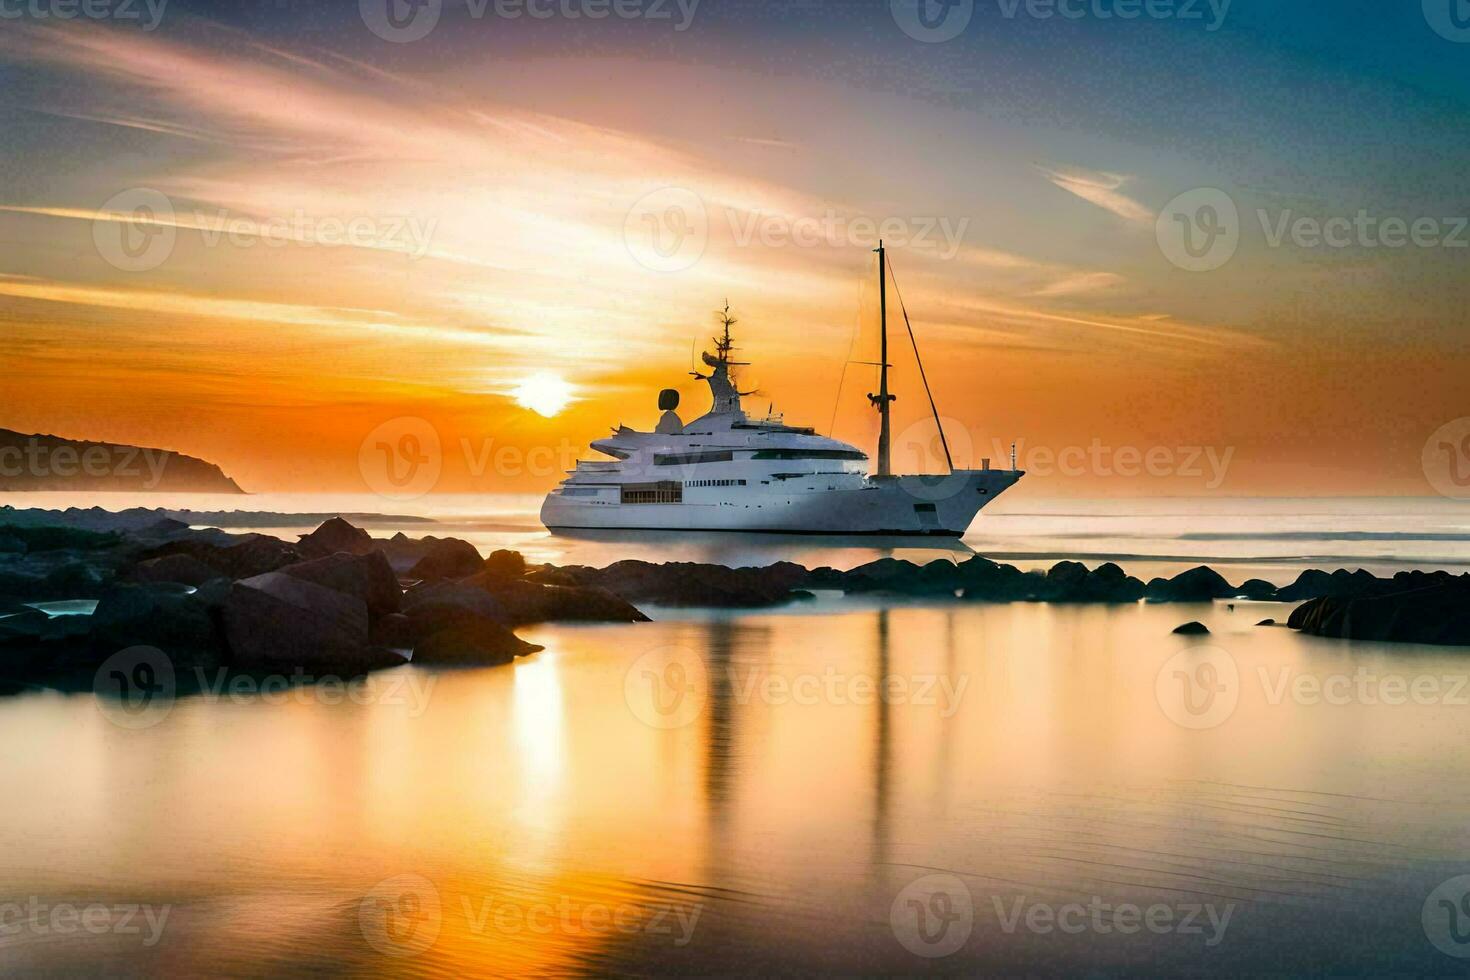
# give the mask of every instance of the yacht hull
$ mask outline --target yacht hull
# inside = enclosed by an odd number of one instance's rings
[[[872,477],[853,488],[782,492],[778,488],[737,487],[706,493],[687,491],[679,503],[631,503],[549,495],[540,510],[542,523],[550,529],[585,530],[715,531],[836,535],[912,535],[957,537],[963,535],[980,510],[1020,479],[1022,471],[990,470],[959,470],[947,476]]]

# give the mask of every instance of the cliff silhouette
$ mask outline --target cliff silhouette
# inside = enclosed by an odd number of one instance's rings
[[[184,492],[241,494],[245,492],[215,464],[170,450],[113,443],[71,439],[47,434],[28,434],[0,428],[0,491]]]

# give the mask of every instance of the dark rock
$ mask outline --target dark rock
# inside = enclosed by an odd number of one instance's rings
[[[656,564],[625,559],[600,570],[575,565],[560,570],[578,585],[604,588],[630,602],[649,602],[682,606],[738,607],[764,606],[786,601],[792,588],[807,581],[808,573],[800,566],[785,561],[764,567],[731,569],[722,566],[690,563]],[[536,581],[546,581],[539,574]]]
[[[1275,599],[1277,595],[1277,589],[1273,583],[1260,579],[1249,579],[1240,586],[1237,594],[1247,599],[1255,601],[1269,601]]]
[[[23,612],[0,619],[0,641],[45,641],[69,639],[85,636],[89,631],[87,616],[51,616],[39,610],[28,609]]]
[[[1234,596],[1237,590],[1217,572],[1207,566],[1199,566],[1182,573],[1171,579],[1155,578],[1148,583],[1145,590],[1146,598],[1156,601],[1185,602],[1206,601]]]
[[[409,570],[408,577],[428,581],[463,578],[478,573],[485,563],[474,546],[467,542],[452,538],[436,539],[424,557]]]
[[[1063,561],[1054,565],[1047,573],[1047,577],[1050,582],[1062,589],[1077,588],[1089,578],[1089,570],[1084,564],[1074,561]]]
[[[513,626],[556,621],[637,622],[649,621],[647,617],[627,601],[605,589],[594,586],[565,586],[545,585],[519,579],[505,579],[487,571],[463,580],[460,584],[482,589],[494,599],[503,612],[504,621]]]
[[[173,541],[145,550],[141,556],[144,560],[181,555],[186,555],[212,567],[219,575],[235,579],[252,577],[274,571],[301,560],[301,555],[294,547],[276,538],[253,534],[236,544],[222,545],[211,541],[190,539]]]
[[[1385,583],[1361,568],[1353,573],[1341,568],[1331,573],[1320,570],[1309,569],[1302,572],[1292,584],[1278,590],[1276,598],[1281,601],[1298,601],[1302,599],[1324,597],[1351,597],[1384,592]]]
[[[301,536],[297,548],[301,555],[309,559],[329,556],[337,553],[364,554],[374,550],[375,546],[372,538],[367,532],[356,527],[339,517],[334,517],[320,525],[315,531]]]
[[[213,463],[175,451],[68,438],[50,434],[28,434],[0,428],[0,447],[7,451],[33,452],[38,446],[50,458],[61,458],[57,453],[68,453],[78,465],[66,467],[21,467],[0,474],[0,490],[92,492],[107,491],[196,493],[242,493],[242,489]]]
[[[129,576],[132,580],[140,582],[171,582],[197,586],[220,576],[219,570],[199,559],[187,554],[172,554],[145,560],[134,566]]]
[[[370,618],[364,600],[282,572],[271,572],[235,583],[223,610],[224,631],[235,667],[288,670],[295,668],[325,674],[349,674],[366,662]]]
[[[1315,635],[1346,639],[1470,646],[1470,576],[1460,576],[1445,583],[1417,589],[1356,597],[1326,596],[1310,600],[1293,611],[1287,626]]]
[[[413,663],[423,666],[491,666],[511,663],[516,658],[544,649],[520,639],[504,626],[485,619],[469,619],[438,630],[416,644],[413,653]]]
[[[1277,625],[1277,620],[1270,618],[1258,621],[1257,626],[1273,626]]]
[[[275,571],[301,560],[302,554],[294,547],[283,541],[264,535],[257,535],[242,543],[223,549],[221,557],[224,563],[222,570],[232,578],[249,578]]]
[[[507,578],[520,579],[526,575],[526,565],[524,557],[518,552],[501,549],[493,552],[483,563],[483,572],[488,575],[500,578]]]
[[[533,569],[527,572],[524,580],[540,584],[574,587],[579,584],[577,577],[571,572],[548,565],[544,565]]]
[[[374,539],[374,548],[385,555],[396,573],[405,574],[428,553],[429,544],[422,541],[410,538],[402,532],[397,532],[389,539]]]
[[[180,664],[217,665],[224,657],[224,636],[218,614],[209,597],[181,593],[164,583],[115,586],[103,594],[93,615],[87,620],[94,650],[103,656],[129,647],[143,645],[157,647]]]
[[[341,553],[286,566],[280,571],[284,574],[320,585],[363,600],[372,619],[400,611],[402,591],[386,557],[381,552],[373,551],[362,555]]]
[[[93,566],[83,562],[70,562],[55,569],[43,577],[40,587],[47,596],[59,598],[96,598],[104,587],[105,581],[103,573]]]
[[[374,646],[396,651],[411,651],[418,636],[413,623],[406,615],[399,613],[390,613],[377,620],[373,625],[370,639]]]
[[[1181,635],[1202,635],[1209,634],[1210,630],[1203,624],[1195,621],[1180,625],[1171,632]]]
[[[462,611],[503,624],[507,622],[506,611],[495,598],[483,589],[469,584],[450,582],[436,582],[417,585],[406,592],[402,599],[402,610],[412,618],[421,620],[441,609]]]

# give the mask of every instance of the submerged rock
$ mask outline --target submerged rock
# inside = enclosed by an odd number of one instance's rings
[[[1205,625],[1197,621],[1191,621],[1175,628],[1172,633],[1180,635],[1207,635],[1211,632]]]

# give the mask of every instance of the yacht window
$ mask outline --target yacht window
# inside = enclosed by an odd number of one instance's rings
[[[868,458],[863,452],[845,450],[803,449],[763,449],[754,453],[753,458],[759,460],[775,459],[786,460],[809,459],[827,459],[864,460]]]
[[[656,483],[638,484],[625,484],[621,486],[621,503],[629,504],[681,503],[683,484],[672,481],[661,481]]]
[[[713,462],[729,462],[733,460],[733,453],[729,451],[707,452],[683,454],[655,454],[654,463],[661,466],[695,464]]]

